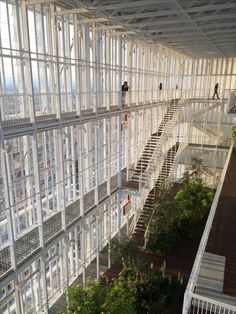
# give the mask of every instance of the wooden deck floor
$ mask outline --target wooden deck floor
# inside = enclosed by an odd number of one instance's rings
[[[236,147],[234,147],[226,174],[225,180],[223,186],[216,211],[216,215],[215,216],[207,245],[206,251],[216,254],[221,255],[226,257],[225,273],[224,282],[223,293],[236,297]]]
[[[157,254],[153,253],[145,253],[145,261],[148,263],[152,263],[154,269],[159,269],[165,260],[166,265],[166,269],[167,273],[175,275],[182,274],[185,283],[187,282],[191,271],[196,254],[200,241],[200,237],[193,239],[182,239],[177,242],[172,252],[169,256],[165,257],[161,257]],[[105,272],[104,276],[110,279],[115,278],[113,277],[118,277],[119,273],[122,269],[121,263],[114,263],[112,267]]]

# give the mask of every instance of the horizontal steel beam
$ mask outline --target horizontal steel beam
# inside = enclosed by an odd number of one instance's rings
[[[155,0],[142,0],[140,1],[132,1],[126,2],[128,1],[123,1],[119,3],[103,5],[98,5],[90,7],[88,8],[91,10],[100,10],[104,11],[111,10],[126,9],[133,8],[137,9],[138,7],[142,7],[146,8],[147,6],[151,6],[159,4],[167,4],[168,2],[168,0],[158,0],[158,2]]]
[[[143,34],[154,33],[158,33],[163,35],[168,34],[173,34],[173,35],[177,33],[177,34],[184,35],[190,33],[196,32],[199,33],[199,29],[194,25],[188,26],[185,25],[185,26],[177,27],[179,26],[173,27],[172,25],[169,29],[168,27],[164,28],[153,28],[142,30],[137,30]],[[201,28],[203,33],[207,35],[223,33],[232,32],[235,30],[235,27],[222,29],[217,28],[217,26],[214,26],[216,27],[212,30],[208,30],[210,31]],[[187,27],[188,31],[188,33],[182,31],[186,31],[186,27]],[[234,25],[236,26],[236,22]],[[191,30],[192,28],[192,32]]]
[[[219,3],[214,4],[204,5],[196,7],[184,8],[186,7],[182,6],[183,10],[189,13],[198,12],[196,13],[202,12],[223,10],[236,8],[236,3],[232,2],[230,3],[225,1],[223,4],[217,4]],[[180,5],[182,4],[180,3],[179,3]]]

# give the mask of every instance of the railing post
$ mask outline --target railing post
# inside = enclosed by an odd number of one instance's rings
[[[192,297],[187,293],[187,290],[184,295],[184,301],[183,303],[182,314],[188,314],[189,312],[190,307],[191,305],[191,301]]]

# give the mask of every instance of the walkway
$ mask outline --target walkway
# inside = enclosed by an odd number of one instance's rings
[[[216,214],[214,219],[207,246],[206,251],[212,253],[226,257],[225,272],[223,292],[236,297],[236,226],[236,158],[236,147],[234,147],[229,164],[226,175],[221,194],[216,211]]]

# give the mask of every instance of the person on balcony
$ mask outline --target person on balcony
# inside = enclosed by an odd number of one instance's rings
[[[122,107],[124,107],[126,103],[126,93],[129,89],[127,82],[126,80],[122,86]]]
[[[213,100],[216,94],[217,98],[218,99],[219,99],[218,92],[218,83],[217,83],[214,88],[214,93],[212,98]]]

